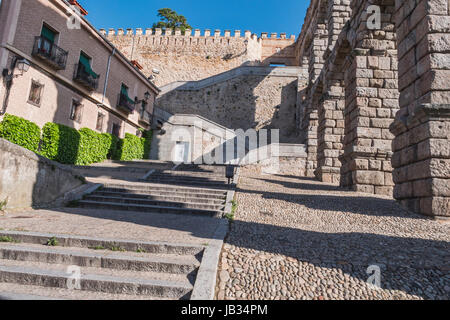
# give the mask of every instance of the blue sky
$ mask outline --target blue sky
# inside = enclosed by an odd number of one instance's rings
[[[89,13],[87,18],[96,28],[144,28],[151,27],[154,22],[159,21],[156,15],[158,9],[168,7],[185,16],[190,24],[195,28],[202,29],[219,29],[223,31],[227,29],[234,30],[249,30],[258,35],[262,32],[285,32],[289,35],[293,34],[297,36],[301,30],[309,0],[216,0],[197,0],[193,1],[177,0],[78,0]]]

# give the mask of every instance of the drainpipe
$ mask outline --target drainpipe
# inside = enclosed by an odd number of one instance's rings
[[[112,57],[114,56],[116,52],[116,48],[114,46],[112,53],[109,57],[108,60],[106,76],[105,81],[103,93],[101,104],[102,105],[104,105],[104,100],[105,100],[108,83],[110,70]]]

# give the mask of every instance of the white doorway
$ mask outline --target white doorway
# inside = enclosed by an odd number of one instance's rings
[[[189,159],[189,142],[177,142],[175,146],[174,155],[174,162],[177,163],[188,163]]]

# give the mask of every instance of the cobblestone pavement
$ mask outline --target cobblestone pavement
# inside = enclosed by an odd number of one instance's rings
[[[219,268],[217,299],[436,299],[450,299],[450,223],[432,220],[405,211],[392,199],[347,191],[306,178],[259,175],[245,168],[241,174],[241,178],[237,194],[238,210],[222,252]],[[376,278],[376,269],[367,269],[376,264],[380,269],[380,288],[370,285],[367,280]]]

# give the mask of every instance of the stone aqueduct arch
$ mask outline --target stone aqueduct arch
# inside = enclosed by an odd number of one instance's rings
[[[338,183],[356,191],[387,195],[392,195],[410,210],[424,214],[443,217],[450,217],[450,106],[450,0],[313,0],[308,10],[307,17],[297,44],[298,63],[308,69],[310,77],[308,87],[301,92],[298,114],[299,128],[304,133],[303,140],[308,149],[308,175],[314,175],[323,181]],[[367,22],[372,4],[381,8],[381,28],[371,29]]]

